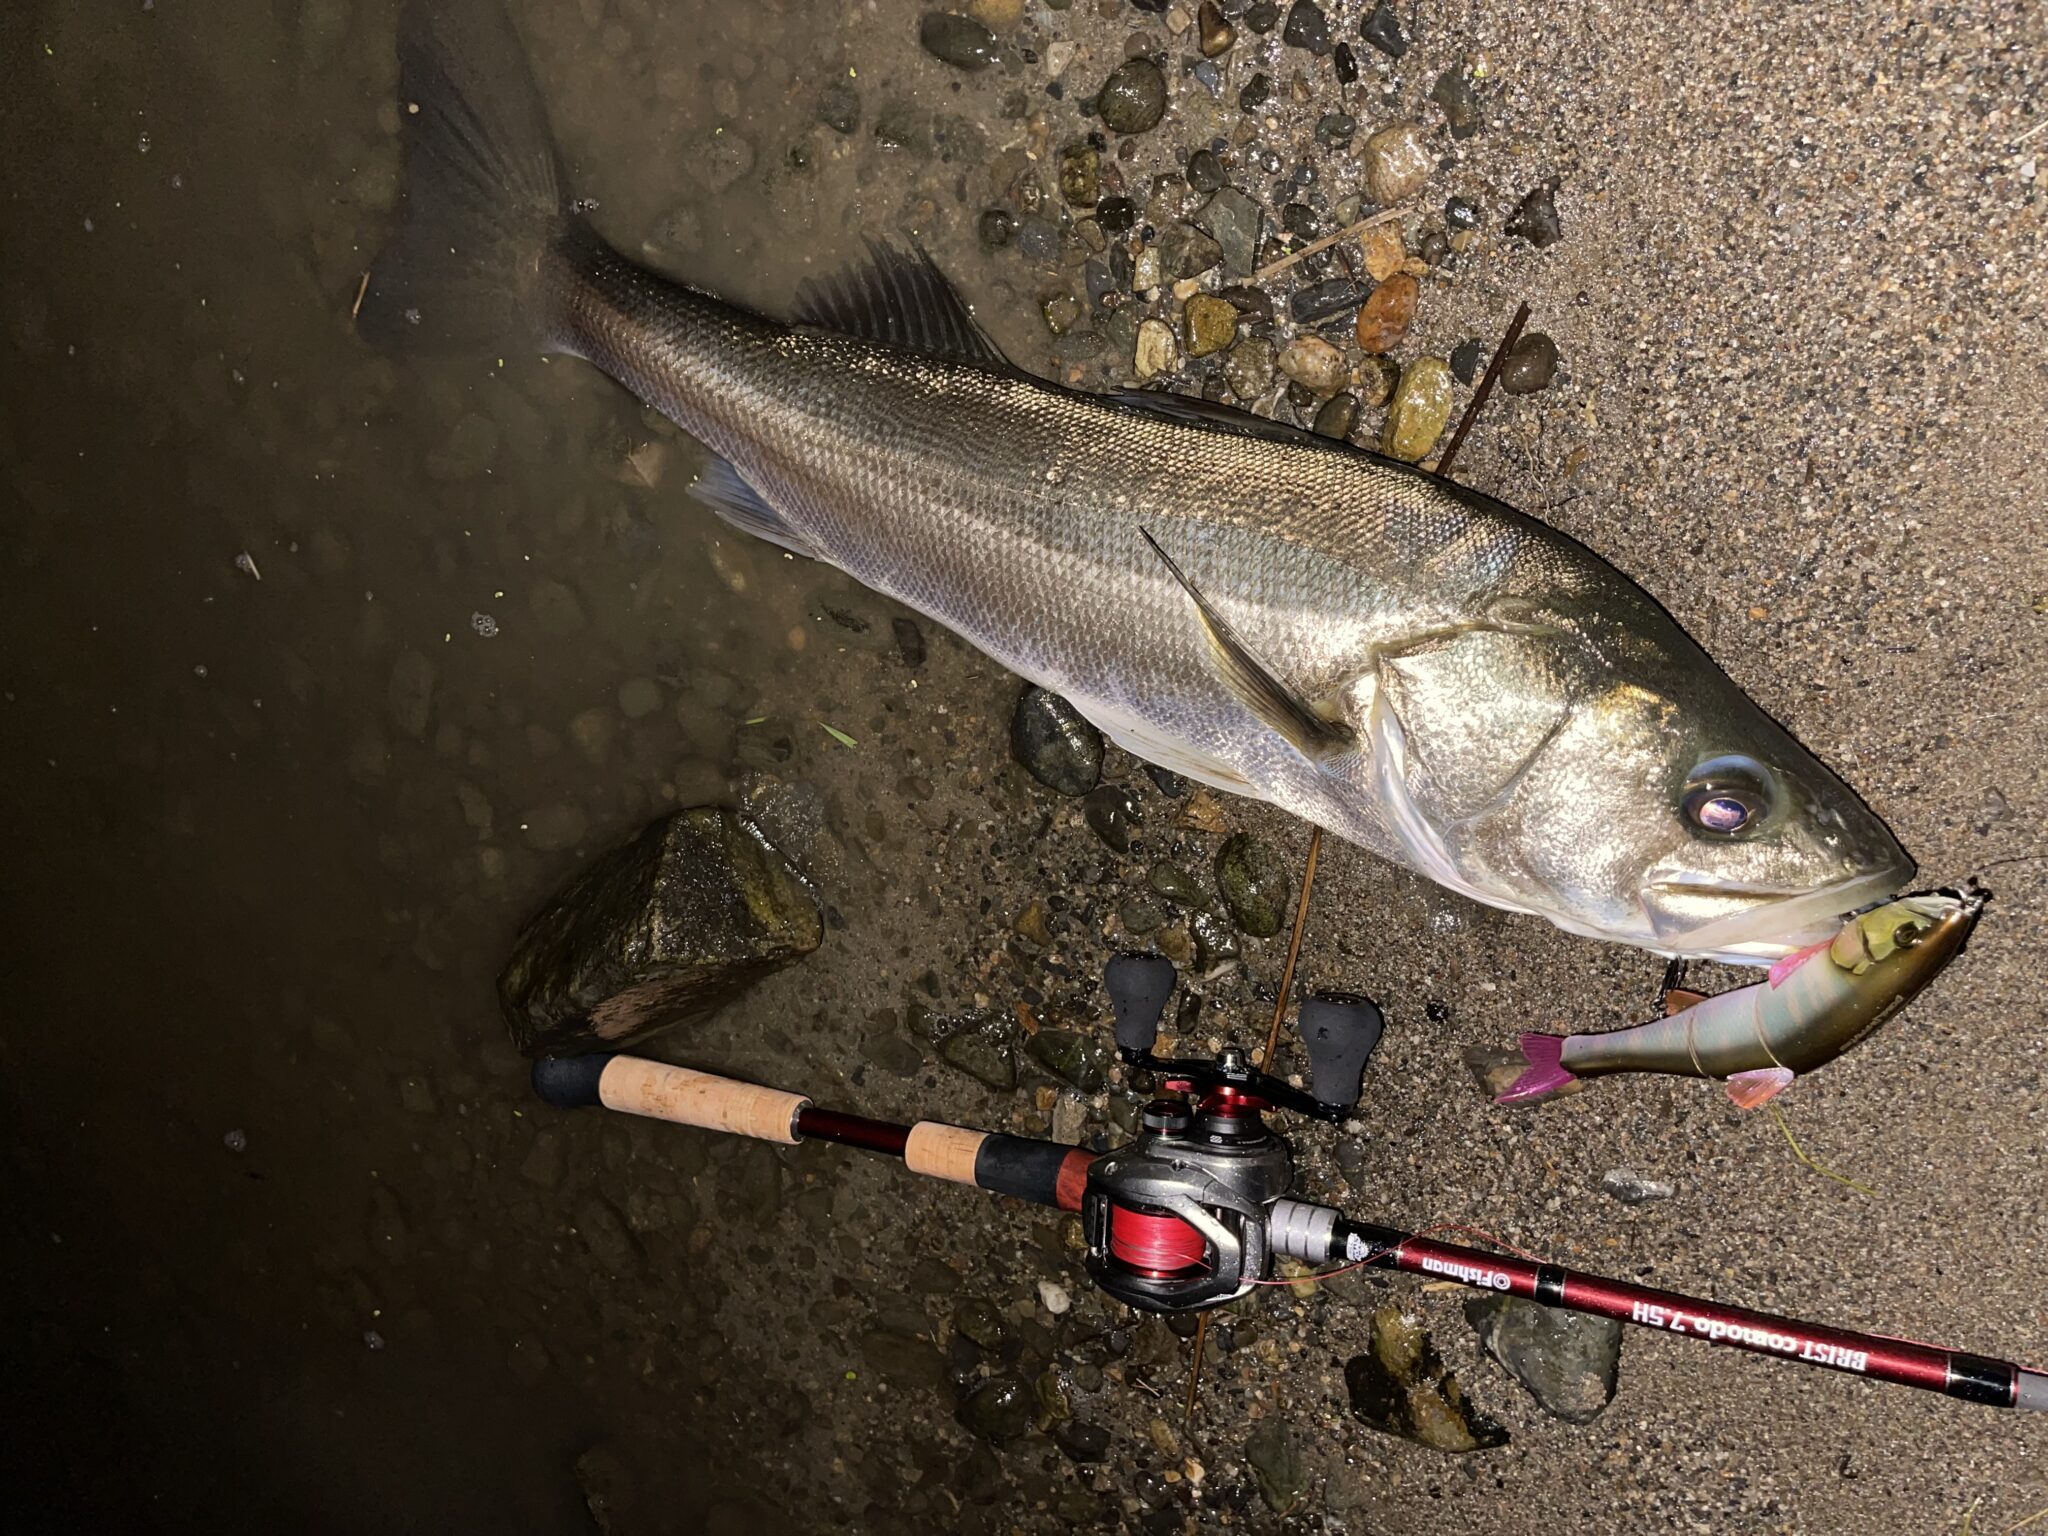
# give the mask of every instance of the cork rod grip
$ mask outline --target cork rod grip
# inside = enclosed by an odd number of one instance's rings
[[[806,1096],[726,1079],[698,1071],[619,1054],[605,1064],[598,1086],[599,1099],[605,1107],[676,1123],[785,1144],[797,1144],[796,1115],[810,1103]]]

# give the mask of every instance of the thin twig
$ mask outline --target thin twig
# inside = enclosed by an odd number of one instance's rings
[[[1199,1313],[1197,1327],[1193,1342],[1192,1356],[1184,1404],[1184,1424],[1191,1426],[1193,1422],[1210,1314],[1204,1311]]]
[[[1280,1028],[1285,1014],[1305,928],[1320,848],[1321,828],[1316,826],[1312,831],[1292,933],[1260,1070],[1270,1074],[1275,1058]]]
[[[1518,339],[1530,316],[1529,306],[1523,302],[1518,308],[1462,418],[1449,445],[1439,459],[1435,472],[1441,478],[1449,478],[1450,468],[1478,413],[1493,389],[1508,354]]]
[[[2019,134],[2012,142],[2015,146],[2025,142],[2044,130],[2048,130],[2048,120],[2044,120]],[[2039,1519],[2040,1515],[2036,1515],[2033,1519]]]
[[[363,275],[350,312],[351,324],[355,323],[359,315],[360,309],[367,291],[367,286],[370,279],[370,271],[366,270]]]
[[[1320,238],[1254,272],[1252,276],[1254,281],[1262,281],[1288,269],[1304,259],[1368,229],[1403,217],[1410,209],[1405,205],[1382,210],[1331,234]]]
[[[2044,1506],[2042,1509],[2005,1528],[1999,1536],[2010,1536],[2028,1526],[2033,1525],[2048,1517],[2048,1506]]]

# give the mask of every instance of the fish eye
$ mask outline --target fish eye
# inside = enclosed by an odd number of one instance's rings
[[[1720,758],[1701,763],[1692,773],[1681,805],[1688,823],[1700,833],[1719,838],[1732,838],[1754,829],[1767,815],[1771,806],[1764,768],[1746,759]]]

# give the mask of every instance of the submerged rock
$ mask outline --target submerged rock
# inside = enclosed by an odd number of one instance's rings
[[[1615,1395],[1623,1327],[1618,1321],[1573,1313],[1515,1297],[1486,1296],[1469,1299],[1463,1310],[1487,1351],[1530,1392],[1545,1410],[1576,1425],[1588,1423],[1602,1412]]]
[[[762,977],[816,948],[822,939],[822,916],[813,894],[753,821],[723,808],[698,806],[656,821],[627,843],[602,857],[553,899],[525,926],[499,979],[500,1006],[515,1045],[528,1056],[626,1047],[685,1020],[710,1013]]]
[[[1100,778],[1105,746],[1101,734],[1064,699],[1032,684],[1024,689],[1012,721],[1011,746],[1014,757],[1040,782],[1068,796],[1085,795]]]
[[[919,41],[926,52],[963,70],[980,70],[995,62],[999,55],[1000,45],[994,33],[973,18],[951,12],[933,11],[925,14],[920,22]]]
[[[1240,931],[1255,937],[1269,937],[1279,932],[1291,893],[1291,882],[1285,864],[1266,844],[1242,832],[1229,838],[1218,852],[1216,868],[1217,885]]]
[[[1189,297],[1184,314],[1185,337],[1188,354],[1192,357],[1208,356],[1230,347],[1236,336],[1238,312],[1228,301],[1208,294],[1197,294]]]
[[[1082,1093],[1093,1094],[1101,1091],[1106,1083],[1110,1059],[1108,1047],[1096,1037],[1074,1030],[1045,1028],[1030,1037],[1025,1047],[1035,1061]]]
[[[1016,1440],[1031,1428],[1035,1404],[1031,1390],[1013,1375],[990,1377],[966,1395],[959,1406],[958,1418],[967,1429],[979,1438],[998,1444]]]
[[[1166,82],[1159,68],[1147,58],[1125,60],[1106,80],[1097,98],[1097,111],[1106,126],[1119,134],[1136,134],[1150,131],[1163,117],[1167,101]]]
[[[1016,1086],[1015,1027],[1007,1017],[993,1016],[961,1024],[939,1042],[938,1053],[943,1061],[995,1091],[1007,1092]]]
[[[1446,1453],[1465,1453],[1507,1444],[1510,1433],[1470,1404],[1458,1379],[1449,1371],[1420,1321],[1390,1301],[1373,1313],[1368,1351],[1347,1361],[1345,1373],[1352,1412],[1370,1427]]]
[[[1262,1499],[1275,1512],[1285,1514],[1298,1504],[1306,1488],[1307,1476],[1302,1457],[1283,1421],[1275,1416],[1262,1420],[1247,1438],[1245,1448],[1246,1458],[1252,1467]]]
[[[1499,385],[1504,393],[1515,395],[1531,394],[1546,388],[1553,379],[1559,360],[1558,348],[1551,337],[1541,332],[1529,332],[1520,337],[1504,361],[1499,377]]]

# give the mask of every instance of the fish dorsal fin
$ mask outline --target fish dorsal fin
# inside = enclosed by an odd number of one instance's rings
[[[1194,605],[1215,662],[1226,686],[1251,712],[1307,756],[1318,759],[1349,749],[1356,741],[1352,730],[1317,713],[1303,697],[1262,663],[1149,532],[1141,529],[1141,534]]]
[[[868,257],[834,274],[807,280],[798,288],[796,322],[926,355],[1006,370],[1011,366],[977,323],[970,310],[921,245],[905,250],[869,239]]]
[[[1126,409],[1184,425],[1205,426],[1249,438],[1289,444],[1305,444],[1328,448],[1342,447],[1335,440],[1318,436],[1304,429],[1257,415],[1229,404],[1155,390],[1123,389],[1109,391],[1102,397]]]

